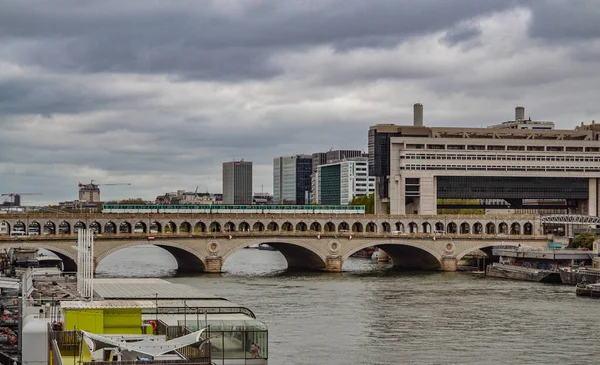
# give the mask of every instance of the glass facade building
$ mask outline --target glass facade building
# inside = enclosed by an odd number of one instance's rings
[[[305,205],[310,203],[311,180],[312,164],[313,160],[311,156],[307,155],[293,155],[274,158],[273,163],[273,172],[274,204]]]

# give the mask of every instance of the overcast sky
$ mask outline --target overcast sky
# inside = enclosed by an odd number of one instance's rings
[[[583,121],[600,120],[600,20],[599,1],[399,0],[325,0],[303,1],[257,0],[175,1],[0,1],[0,192],[40,192],[44,195],[23,197],[23,204],[40,204],[77,199],[77,182],[128,183],[132,186],[102,187],[102,199],[137,197],[153,200],[158,194],[179,189],[222,192],[221,162],[242,158],[254,162],[254,190],[272,192],[272,159],[277,156],[340,149],[367,149],[367,128],[378,123],[412,124],[412,103],[423,102],[426,126],[485,126],[513,119],[515,105],[525,105],[527,118],[555,121],[558,128],[572,129]]]

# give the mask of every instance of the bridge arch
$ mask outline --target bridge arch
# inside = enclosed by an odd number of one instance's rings
[[[277,223],[273,221],[267,225],[267,231],[274,232],[275,232],[279,231],[279,227]]]
[[[48,232],[48,234],[53,234],[53,235],[57,234],[56,226],[54,222],[50,221],[47,221],[44,225],[44,233]]]
[[[288,265],[288,269],[325,270],[326,266],[325,261],[325,256],[321,253],[316,251],[313,247],[301,240],[293,240],[283,239],[275,241],[266,241],[258,239],[247,241],[243,240],[231,247],[225,252],[222,253],[223,264],[233,254],[251,245],[265,243],[274,248],[282,254],[286,260]]]
[[[35,220],[34,220],[30,222],[28,228],[28,232],[31,232],[37,230],[38,234],[43,234],[43,230],[42,232],[40,223]]]
[[[253,231],[262,232],[265,230],[265,226],[262,222],[258,221],[253,224],[252,229]]]
[[[2,244],[2,249],[17,248],[21,247],[26,248],[39,248],[44,249],[53,253],[63,261],[64,272],[77,272],[77,264],[76,260],[77,256],[76,252],[69,251],[59,247],[54,246],[50,241],[46,241],[47,243],[43,241],[38,241],[34,243],[28,242],[16,242],[8,244]]]
[[[157,233],[164,233],[164,228],[160,221],[153,221],[151,224],[150,228],[150,232],[152,232],[153,227],[155,227]]]
[[[238,227],[238,231],[245,232],[249,232],[250,230],[250,224],[248,222],[244,221],[240,223]]]
[[[520,235],[521,233],[521,225],[517,222],[515,222],[511,224],[511,228],[510,233],[512,235]]]
[[[523,234],[528,235],[532,235],[533,233],[533,224],[530,222],[526,222],[523,227]]]
[[[1,223],[5,226],[7,230],[7,234],[11,234],[10,233],[12,230],[11,224],[8,222],[4,220],[0,222]]]
[[[163,242],[158,243],[152,243],[150,245],[162,248],[171,254],[175,259],[178,266],[177,270],[178,274],[187,273],[198,273],[203,272],[206,265],[203,257],[192,250],[187,250],[179,245]],[[96,258],[96,266],[100,264],[105,259],[110,255],[124,249],[137,246],[148,245],[146,242],[133,240],[111,248]]]
[[[318,222],[312,222],[310,226],[310,231],[319,232],[321,232],[321,224]]]
[[[395,225],[396,231],[403,232],[405,232],[405,227],[403,223],[401,222],[396,222]]]
[[[358,222],[354,222],[352,226],[352,232],[358,233],[363,232],[363,227],[362,223]]]
[[[117,228],[115,223],[111,221],[107,221],[109,222],[105,223],[104,228],[102,231],[102,233],[114,234],[117,232]]]
[[[473,233],[476,234],[483,234],[483,227],[482,223],[478,222],[477,222],[473,224]]]
[[[281,227],[281,230],[285,232],[292,232],[294,229],[293,225],[288,221],[287,221],[283,223]]]
[[[96,221],[94,221],[89,224],[89,228],[94,231],[95,231],[96,234],[101,234],[102,232],[102,227],[100,223]]]
[[[186,221],[184,221],[179,225],[179,229],[178,234],[179,232],[186,233],[192,233],[192,227],[190,223]]]
[[[446,230],[444,224],[445,223],[440,222],[436,222],[435,225],[435,230],[439,232],[446,232]]]
[[[413,222],[410,222],[408,225],[409,232],[407,233],[419,233],[418,227],[417,223]]]
[[[213,221],[209,226],[209,231],[212,232],[221,232],[221,226],[219,222]]]
[[[120,223],[118,229],[120,234],[121,233],[133,233],[132,225],[131,223],[127,221],[124,221]]]
[[[333,224],[330,220],[329,222],[325,223],[324,228],[324,232],[336,232],[336,229],[334,223]]]
[[[71,228],[71,226],[67,221],[63,220],[59,225],[59,233],[62,234],[70,234],[72,233]],[[15,226],[16,228],[16,223]]]
[[[466,222],[462,222],[460,226],[460,234],[469,234],[470,232],[470,225]]]
[[[458,232],[457,225],[455,222],[452,222],[448,223],[446,232],[450,234],[456,234]]]
[[[391,226],[389,222],[382,222],[381,227],[381,231],[386,233],[390,233],[391,231]]]
[[[508,228],[508,224],[505,222],[501,222],[498,226],[498,233],[501,234],[507,234],[509,233]]]
[[[456,259],[459,260],[465,256],[475,251],[480,250],[484,251],[489,257],[491,254],[491,249],[498,244],[492,243],[482,243],[477,245],[470,247],[469,248],[456,253]],[[520,241],[516,240],[516,241],[509,240],[511,241],[507,241],[502,243],[503,246],[510,246],[517,247],[520,245]]]
[[[340,223],[339,223],[337,232],[341,232],[344,231],[348,232],[350,229],[350,227],[348,223],[344,221]]]
[[[378,231],[377,228],[377,224],[371,221],[372,222],[368,222],[365,227],[365,232],[375,233]]]
[[[486,225],[486,234],[496,234],[496,227],[494,223],[492,222],[488,222]]]
[[[425,222],[423,223],[422,224],[422,232],[425,233],[431,233],[431,224],[429,222]]]
[[[402,270],[437,270],[441,269],[441,256],[430,248],[425,246],[409,242],[367,242],[354,248],[342,256],[343,261],[347,260],[351,255],[359,251],[368,247],[378,247],[387,253],[391,258],[394,268]]]
[[[194,232],[206,232],[206,224],[202,222],[197,222],[194,226]]]
[[[135,223],[133,229],[133,233],[148,233],[147,226],[143,221],[139,221]]]
[[[80,229],[86,229],[86,224],[82,221],[77,221],[73,226],[73,233],[77,233]]]
[[[229,221],[224,224],[224,231],[227,232],[235,232],[236,230],[235,224],[233,222]]]
[[[306,223],[301,221],[302,222],[300,222],[296,224],[296,229],[294,230],[304,232],[308,230],[307,224]]]

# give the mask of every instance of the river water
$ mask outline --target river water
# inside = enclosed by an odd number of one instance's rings
[[[246,249],[232,255],[224,264],[224,274],[175,277],[176,261],[167,251],[151,246],[139,246],[117,252],[103,260],[97,270],[97,276],[136,277],[167,277],[169,281],[187,284],[250,308],[269,328],[269,364],[504,364],[599,364],[600,360],[595,344],[599,328],[600,300],[576,297],[573,287],[485,278],[476,278],[464,273],[405,273],[389,271],[387,266],[366,259],[350,259],[344,265],[345,272],[341,274],[298,272],[286,272],[286,261],[279,252]]]

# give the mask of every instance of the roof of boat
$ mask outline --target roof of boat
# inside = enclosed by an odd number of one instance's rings
[[[98,301],[61,301],[60,306],[64,309],[93,309],[116,308],[120,309],[127,308],[157,308],[154,302],[150,300],[100,300]]]
[[[161,279],[147,279],[143,278],[129,279],[101,278],[103,279],[94,279],[94,291],[97,296],[106,299],[142,299],[157,300],[161,299],[170,300],[196,299],[197,300],[214,300],[223,299],[211,294],[205,293],[189,285],[172,283]]]

